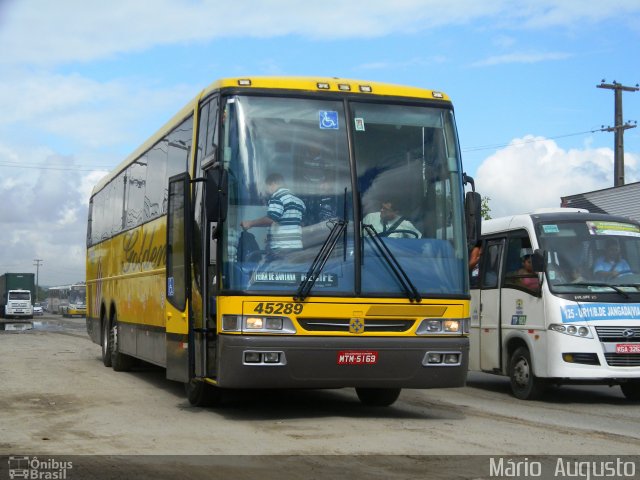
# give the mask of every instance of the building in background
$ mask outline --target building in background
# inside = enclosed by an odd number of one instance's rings
[[[623,216],[640,222],[640,181],[619,186],[562,197],[561,198],[561,207],[583,208],[588,210],[593,213],[604,213]]]

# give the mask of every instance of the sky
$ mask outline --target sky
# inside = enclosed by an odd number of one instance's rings
[[[560,197],[613,186],[614,133],[599,131],[614,124],[614,91],[596,88],[603,80],[633,86],[640,82],[640,0],[388,0],[303,2],[298,0],[116,0],[101,2],[78,0],[0,0],[0,272],[35,272],[42,287],[84,281],[87,206],[92,186],[145,140],[203,88],[220,77],[263,75],[328,76],[410,85],[447,92],[454,104],[465,172],[474,177],[477,190],[489,200],[492,218],[560,205]],[[640,128],[625,130],[625,183],[640,181]],[[623,93],[623,121],[640,121],[640,92]]]

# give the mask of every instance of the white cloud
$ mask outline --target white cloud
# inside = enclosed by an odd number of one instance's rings
[[[593,149],[576,149],[566,150],[559,148],[555,141],[540,137],[526,136],[521,139],[515,139],[508,147],[501,149],[484,161],[477,170],[475,177],[477,190],[484,196],[489,196],[492,217],[528,212],[539,208],[560,207],[560,197],[613,186],[613,151],[607,148]],[[626,153],[625,178],[627,183],[640,180],[640,156]]]
[[[78,162],[76,157],[57,155],[44,148],[13,148],[0,144],[0,166],[10,160],[18,160],[25,163],[47,165],[47,169],[33,169],[0,167],[0,197],[3,201],[3,207],[0,211],[0,222],[3,232],[3,247],[0,251],[0,272],[34,272],[33,259],[44,260],[39,272],[41,285],[69,283],[84,279],[87,211],[90,191],[95,182],[104,175],[106,171],[83,172],[73,171]]]
[[[229,0],[151,0],[96,2],[73,0],[56,2],[53,9],[49,0],[15,1],[0,6],[4,20],[0,33],[0,63],[49,65],[111,57],[126,52],[142,51],[154,46],[206,41],[213,39],[238,36],[259,38],[292,35],[298,35],[317,40],[344,38],[371,38],[396,33],[410,33],[437,27],[466,24],[474,20],[487,20],[508,29],[571,26],[614,18],[624,21],[640,11],[638,0],[612,0],[608,2],[586,2],[579,0],[524,0],[515,5],[509,0],[460,0],[449,2],[438,0],[370,0],[366,2],[349,2],[330,0],[321,3],[292,0],[233,1]]]
[[[570,54],[563,52],[516,52],[512,53],[493,56],[473,63],[472,66],[478,67],[483,66],[491,66],[500,64],[515,63],[521,63],[528,64],[549,61],[555,61],[564,60],[570,57]]]
[[[0,79],[0,110],[3,114],[0,118],[0,129],[27,125],[30,132],[41,130],[65,140],[77,142],[80,146],[95,147],[109,146],[138,140],[151,132],[134,131],[131,127],[145,123],[142,119],[167,114],[163,112],[176,110],[194,96],[198,89],[194,86],[178,85],[162,88],[154,84],[152,79],[132,81],[128,79],[101,82],[86,78],[76,74],[66,75],[43,72],[32,73],[14,70]],[[156,127],[169,118],[160,118]]]

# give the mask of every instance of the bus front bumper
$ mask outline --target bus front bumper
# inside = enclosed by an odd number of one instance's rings
[[[219,335],[220,358],[225,359],[217,365],[217,385],[224,388],[334,388],[349,387],[372,388],[434,388],[461,387],[465,385],[468,366],[469,342],[467,337],[414,337],[410,338],[368,337],[316,337]]]

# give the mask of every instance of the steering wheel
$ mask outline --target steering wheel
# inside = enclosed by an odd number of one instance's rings
[[[418,233],[412,230],[404,229],[394,229],[396,230],[392,230],[380,233],[379,236],[384,237],[388,237],[392,234],[397,234],[395,233],[403,234],[407,234],[414,238],[419,238],[419,237]]]

